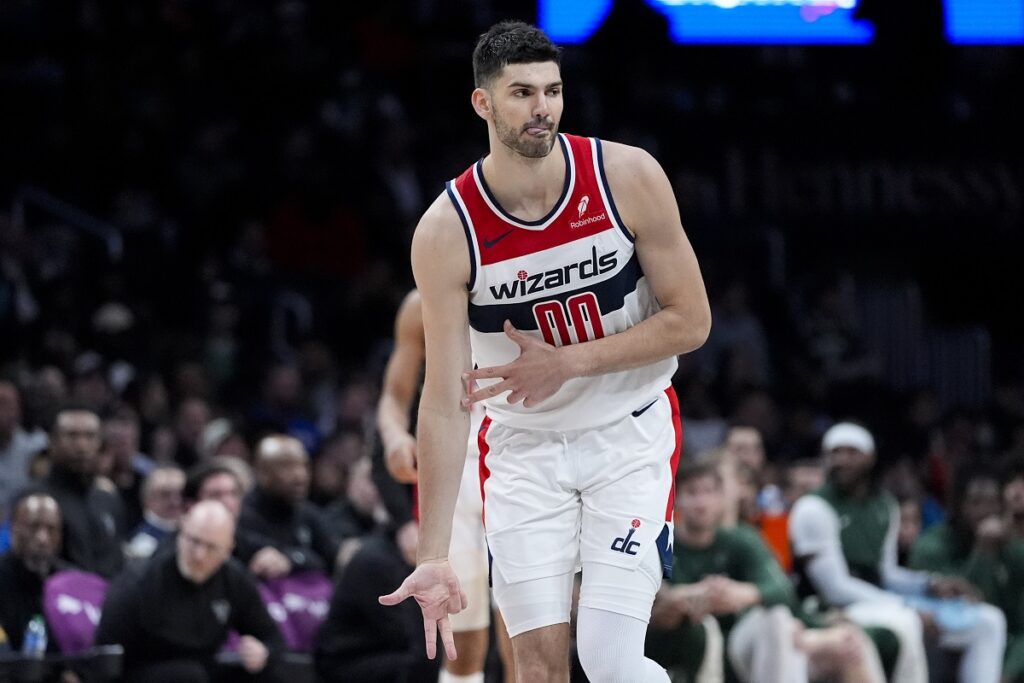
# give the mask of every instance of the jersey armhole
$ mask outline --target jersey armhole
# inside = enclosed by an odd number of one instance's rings
[[[469,218],[469,214],[452,180],[445,183],[446,192],[460,219],[466,238],[470,262],[470,275],[466,290],[470,292],[474,291],[479,261],[479,250],[475,241],[475,232]]]
[[[616,207],[604,167],[602,141],[598,138],[593,138],[594,166],[597,172],[602,199],[609,210],[611,219],[622,237],[630,244],[635,243],[635,236],[624,224]]]

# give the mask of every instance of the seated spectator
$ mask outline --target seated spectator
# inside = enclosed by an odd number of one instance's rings
[[[96,463],[101,443],[100,418],[89,409],[65,408],[57,413],[51,436],[50,456],[52,461],[49,473],[37,483],[38,488],[53,496],[60,508],[63,520],[61,557],[79,569],[97,574],[108,579],[121,570],[124,558],[121,546],[125,538],[123,506],[120,497],[99,487],[95,480]]]
[[[49,494],[28,492],[12,500],[11,549],[0,557],[0,627],[7,634],[11,647],[20,651],[26,627],[33,616],[43,614],[43,588],[46,579],[62,566],[57,554],[61,544],[62,518],[57,501]],[[57,652],[56,642],[51,638],[48,644],[48,651]]]
[[[276,435],[264,438],[257,447],[255,472],[257,485],[243,503],[236,538],[235,554],[257,577],[270,580],[299,571],[318,571],[332,575],[339,555],[340,542],[328,529],[319,510],[307,500],[309,488],[309,457],[301,442],[290,436]]]
[[[913,497],[900,497],[898,500],[900,516],[900,524],[897,542],[897,551],[898,563],[902,566],[911,566],[910,561],[911,550],[920,537],[922,528],[922,512],[920,499]]]
[[[949,614],[949,601],[928,599],[972,596],[975,589],[964,579],[909,570],[897,565],[898,508],[894,499],[878,487],[875,475],[875,439],[864,427],[850,423],[840,423],[827,430],[821,443],[828,467],[828,481],[822,488],[799,499],[790,513],[790,536],[794,560],[805,594],[813,592],[828,606],[843,608],[848,617],[863,626],[883,626],[896,632],[900,640],[900,653],[895,674],[897,681],[926,681],[926,666],[922,649],[922,618],[929,631],[936,634],[941,647],[962,653],[958,673],[961,683],[995,683],[999,682],[1006,636],[1006,623],[1001,611],[991,605],[956,603],[955,612],[966,616],[963,623],[951,623],[944,618]],[[907,607],[908,603],[917,609],[920,617]]]
[[[1010,461],[1004,473],[1002,495],[1003,499],[1004,511],[1008,532],[1012,537],[1024,540],[1024,459],[1015,459]]]
[[[666,584],[658,593],[652,613],[652,630],[648,638],[648,652],[658,661],[687,675],[687,680],[694,680],[697,666],[706,658],[693,650],[706,652],[703,622],[712,615],[725,639],[723,664],[730,680],[795,682],[824,677],[845,682],[882,682],[885,678],[878,656],[864,633],[850,624],[827,626],[803,614],[806,622],[814,627],[805,630],[792,614],[799,611],[795,591],[755,531],[743,527],[725,528],[721,526],[725,502],[721,476],[711,463],[697,463],[681,466],[676,501],[680,522],[675,529],[673,584]]]
[[[142,482],[155,466],[154,462],[140,451],[140,426],[137,416],[131,411],[121,411],[103,422],[104,451],[110,462],[109,471],[107,475],[120,495],[125,508],[126,529],[134,529],[143,521],[142,490]]]
[[[142,486],[141,496],[143,505],[143,521],[136,529],[126,549],[126,553],[131,557],[138,559],[150,557],[162,540],[175,532],[182,512],[182,493],[185,482],[185,474],[180,468],[172,466],[155,468],[147,477]]]
[[[236,521],[241,513],[242,501],[247,488],[240,470],[246,465],[231,458],[217,457],[193,467],[188,473],[183,490],[184,503],[187,508],[201,501],[214,500],[221,502]]]
[[[24,487],[29,482],[29,467],[33,457],[48,446],[46,435],[41,432],[29,433],[21,425],[22,417],[20,395],[16,386],[9,381],[0,381],[0,525],[7,521],[8,504],[12,496]]]
[[[221,503],[206,501],[197,504],[183,517],[174,552],[162,553],[140,567],[128,570],[110,585],[96,637],[97,644],[121,644],[124,648],[124,679],[133,683],[204,683],[219,680],[214,658],[224,645],[231,630],[241,634],[237,649],[242,666],[254,681],[275,680],[274,669],[284,645],[276,624],[268,613],[255,584],[243,566],[231,558],[235,522]]]
[[[915,569],[961,576],[980,589],[985,600],[1001,608],[1007,619],[1008,645],[1003,674],[1008,681],[1024,680],[1024,541],[1011,538],[1001,513],[999,481],[995,473],[979,467],[965,467],[956,476],[950,502],[949,520],[926,531],[913,546],[908,565]]]
[[[388,594],[408,576],[415,564],[415,544],[397,545],[393,536],[381,530],[366,539],[341,573],[332,599],[328,616],[318,635],[315,651],[315,665],[320,681],[358,681],[362,683],[391,683],[396,680],[411,683],[437,683],[441,660],[427,660],[423,647],[423,621],[418,607],[414,601],[406,601],[394,607],[383,607],[377,597]]]

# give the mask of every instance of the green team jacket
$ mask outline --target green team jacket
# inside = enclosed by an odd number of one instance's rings
[[[912,568],[964,577],[980,589],[986,601],[1002,609],[1007,619],[1007,643],[1004,673],[1014,683],[1024,683],[1024,541],[1015,539],[1007,543],[995,554],[975,549],[972,542],[962,534],[958,534],[945,522],[924,532],[912,547],[908,563]]]

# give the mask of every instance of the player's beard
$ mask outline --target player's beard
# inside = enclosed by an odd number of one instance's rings
[[[519,127],[510,126],[504,120],[497,109],[493,109],[496,133],[500,141],[508,148],[520,155],[527,158],[542,158],[548,155],[553,149],[557,135],[557,124],[550,118],[534,120],[523,126]],[[532,127],[544,127],[550,129],[550,135],[545,138],[537,139],[530,137],[526,130]]]

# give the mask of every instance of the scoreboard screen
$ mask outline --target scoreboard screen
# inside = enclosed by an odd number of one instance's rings
[[[671,38],[679,44],[838,44],[853,45],[870,43],[875,35],[872,23],[854,18],[857,0],[646,0],[648,5],[668,20]],[[947,39],[953,44],[1024,44],[1024,0],[944,0]],[[539,25],[558,43],[584,43],[600,26],[611,10],[613,0],[538,0]]]

